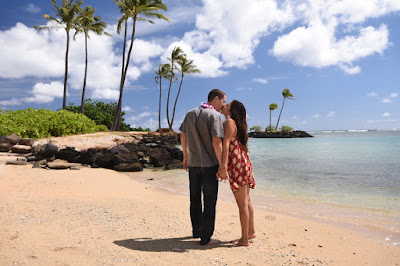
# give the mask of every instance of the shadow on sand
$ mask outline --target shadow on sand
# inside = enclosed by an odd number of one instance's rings
[[[151,239],[152,238],[139,238],[131,239],[119,240],[112,242],[115,244],[129,249],[141,251],[156,252],[175,252],[179,253],[186,252],[189,250],[204,250],[211,249],[219,247],[231,247],[234,245],[229,242],[221,242],[215,245],[207,245],[203,246],[199,245],[199,239],[195,239],[191,237],[181,237],[179,238]]]

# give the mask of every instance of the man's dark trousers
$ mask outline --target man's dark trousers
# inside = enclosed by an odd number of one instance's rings
[[[201,237],[200,245],[205,245],[209,242],[214,231],[215,221],[216,205],[218,190],[218,181],[216,175],[218,171],[218,166],[211,167],[189,167],[190,195],[190,213],[193,231],[193,237]],[[201,197],[203,191],[204,209],[202,207],[202,202]]]

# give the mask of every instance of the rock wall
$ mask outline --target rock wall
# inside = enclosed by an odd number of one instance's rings
[[[277,131],[266,131],[262,132],[250,132],[248,135],[253,138],[298,138],[313,137],[313,136],[303,131],[294,131],[286,133],[287,132]]]

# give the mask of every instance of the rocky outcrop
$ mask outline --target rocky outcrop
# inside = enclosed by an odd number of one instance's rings
[[[54,144],[48,143],[40,147],[34,146],[33,152],[33,156],[28,157],[28,161],[37,161],[42,160],[51,161],[55,159],[64,160],[70,163],[79,163],[90,166],[97,169],[98,167],[112,169],[119,171],[141,171],[145,168],[160,167],[167,169],[171,169],[182,168],[183,153],[175,144],[179,143],[180,138],[178,134],[170,134],[172,133],[158,135],[149,133],[138,143],[135,142],[119,144],[110,149],[104,148],[92,148],[82,151],[73,147],[68,147],[59,150]]]
[[[250,132],[248,135],[253,138],[298,138],[313,137],[313,136],[304,131],[293,131],[289,132],[275,131],[265,131],[263,132]]]
[[[21,138],[17,135],[15,134],[11,134],[13,135],[5,136],[0,136],[0,152],[9,152],[25,154],[29,153],[32,151],[32,147],[34,143],[34,140],[29,138]]]
[[[38,167],[50,169],[68,169],[77,168],[76,164],[80,164],[87,165],[94,168],[98,167],[112,169],[119,171],[141,171],[145,168],[160,167],[167,169],[171,169],[182,168],[183,154],[181,150],[175,145],[180,143],[180,134],[174,133],[167,133],[159,134],[149,133],[144,135],[140,141],[136,140],[129,143],[122,143],[110,148],[91,148],[83,150],[73,147],[60,148],[56,145],[52,143],[43,143],[34,145],[34,141],[30,139],[19,138],[17,135],[5,136],[0,136],[0,151],[20,153],[31,153],[32,156],[26,155],[27,161],[33,163],[34,167]]]

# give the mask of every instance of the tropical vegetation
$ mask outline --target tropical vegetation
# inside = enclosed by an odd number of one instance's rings
[[[169,132],[174,130],[172,129],[175,116],[176,108],[178,100],[182,87],[184,76],[192,74],[201,72],[194,64],[193,60],[187,58],[186,53],[185,55],[180,47],[175,47],[171,53],[171,58],[167,59],[171,62],[168,64],[160,65],[155,77],[156,83],[160,85],[159,106],[159,130],[161,130],[161,89],[161,79],[164,78],[169,81],[168,93],[167,97],[166,106],[166,114]],[[174,72],[175,68],[180,74],[180,82],[178,90],[176,96],[172,113],[171,119],[169,109],[172,84],[173,82],[177,83],[179,80]]]
[[[85,66],[83,86],[82,92],[81,103],[81,113],[84,113],[85,93],[86,89],[86,85],[88,65],[88,49],[87,42],[89,37],[89,32],[93,32],[98,35],[112,36],[104,30],[108,25],[104,22],[103,22],[101,17],[94,15],[96,8],[91,8],[91,6],[87,6],[84,10],[81,10],[81,18],[77,24],[77,30],[74,36],[75,37],[79,32],[83,32],[85,36]]]
[[[289,89],[285,88],[282,92],[283,99],[282,108],[281,108],[279,116],[277,121],[276,128],[278,128],[278,126],[282,112],[284,107],[285,101],[285,99],[289,99],[294,100],[293,95],[290,91]]]
[[[24,138],[42,138],[54,136],[61,136],[79,134],[92,133],[100,131],[107,131],[108,129],[103,125],[96,125],[96,123],[83,114],[75,113],[65,110],[61,110],[55,111],[43,109],[30,109],[11,111],[12,110],[0,113],[0,123],[3,127],[0,127],[0,135],[8,135],[15,134]]]
[[[63,98],[63,102],[62,109],[66,108],[67,85],[68,75],[68,61],[70,38],[70,32],[73,28],[75,31],[79,31],[79,25],[82,18],[80,6],[83,4],[82,0],[62,0],[61,7],[57,4],[56,0],[52,0],[53,9],[57,16],[54,17],[47,14],[44,15],[44,18],[55,23],[55,25],[42,25],[34,26],[34,28],[39,30],[50,29],[64,29],[66,33],[66,40],[65,63],[64,83]]]
[[[108,130],[111,128],[113,122],[113,118],[117,108],[117,103],[115,102],[109,103],[105,103],[101,101],[97,101],[91,102],[93,101],[89,98],[85,100],[85,104],[86,108],[84,110],[84,115],[85,115],[92,120],[98,125],[102,125],[106,126]],[[121,117],[121,130],[126,131],[130,131],[135,130],[124,122],[124,118],[125,112],[122,112]],[[81,106],[76,106],[71,102],[66,108],[66,110],[76,113],[80,113],[81,109]]]
[[[160,64],[159,67],[158,71],[155,71],[156,76],[155,79],[156,83],[159,84],[159,101],[158,120],[158,130],[161,130],[161,111],[162,93],[162,78],[166,79],[168,81],[172,80],[176,81],[176,77],[172,71],[171,69],[171,65],[169,64]]]
[[[261,132],[262,130],[262,126],[258,125],[254,125],[256,126],[252,126],[250,129],[250,131]]]
[[[288,126],[282,126],[281,129],[281,131],[285,133],[289,133],[289,132],[293,131],[293,128]]]
[[[122,106],[122,99],[123,91],[126,79],[135,36],[136,22],[139,21],[147,22],[154,24],[153,18],[169,21],[170,20],[159,12],[163,11],[167,11],[167,6],[160,0],[113,0],[118,7],[122,15],[118,21],[117,31],[119,35],[124,24],[124,38],[122,54],[122,66],[120,84],[120,90],[117,109],[114,118],[112,126],[110,130],[113,131],[120,129]],[[125,59],[126,48],[128,21],[130,18],[133,21],[130,42],[130,46],[128,52]]]
[[[272,111],[277,109],[278,107],[278,105],[274,103],[273,103],[269,105],[270,115],[270,122],[269,129],[267,126],[267,131],[273,131],[272,128],[273,128],[271,122],[272,124],[271,120],[272,122]]]

